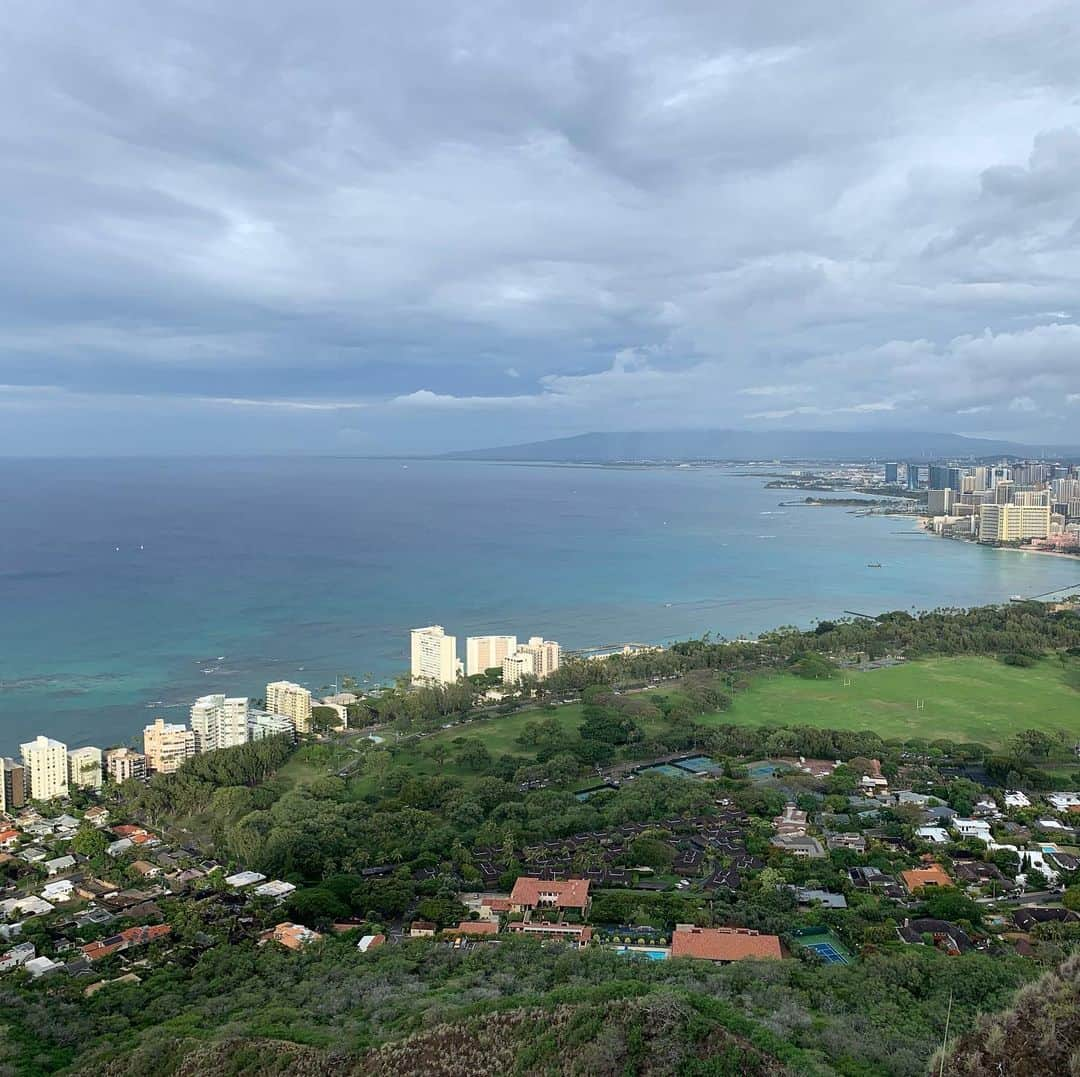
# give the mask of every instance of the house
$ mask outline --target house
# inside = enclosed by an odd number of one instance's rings
[[[225,878],[226,884],[234,888],[243,888],[266,881],[266,876],[260,873],[253,871],[241,871]]]
[[[932,937],[933,944],[951,954],[970,952],[974,946],[969,936],[958,926],[948,921],[929,918],[906,919],[904,924],[897,929],[900,938],[910,944],[923,944],[927,935]]]
[[[262,884],[256,887],[254,892],[257,896],[264,897],[269,897],[277,899],[283,899],[294,891],[296,887],[294,884],[279,880],[273,880]]]
[[[68,879],[61,879],[46,884],[41,893],[42,899],[48,902],[65,902],[72,899],[74,895],[74,883]]]
[[[806,834],[808,827],[808,813],[798,809],[794,803],[787,803],[784,808],[782,814],[773,819],[773,825],[778,834],[785,834],[802,836]]]
[[[935,844],[949,844],[951,840],[948,833],[944,828],[932,826],[920,826],[915,831],[916,838]]]
[[[135,843],[142,844],[149,838],[153,838],[153,835],[143,827],[132,824],[121,824],[110,827],[112,833],[121,838],[125,837],[130,839]]]
[[[145,878],[154,878],[158,877],[163,873],[161,868],[145,860],[139,859],[130,864],[130,870]]]
[[[102,880],[84,878],[76,884],[76,895],[86,900],[95,900],[117,892],[118,888],[116,884]]]
[[[514,934],[521,934],[536,938],[549,939],[566,942],[578,949],[584,949],[591,943],[593,932],[591,927],[582,924],[533,922],[522,921],[509,923],[506,930]]]
[[[894,797],[895,801],[898,806],[909,806],[926,807],[934,799],[931,795],[918,793],[908,790],[903,790],[895,792]]]
[[[988,843],[992,840],[992,833],[990,825],[985,820],[972,818],[958,818],[952,820],[951,826],[964,838],[973,838]]]
[[[578,878],[562,881],[544,880],[522,876],[516,880],[509,899],[511,912],[522,913],[527,920],[531,913],[539,909],[553,909],[562,912],[573,910],[585,918],[591,903],[589,895],[589,880]]]
[[[260,936],[260,943],[274,941],[291,950],[298,951],[311,944],[321,940],[322,935],[302,925],[294,924],[290,922],[282,922]]]
[[[1014,790],[1004,792],[1004,803],[1007,808],[1018,809],[1027,808],[1031,806],[1031,801],[1022,791]]]
[[[824,849],[816,838],[807,835],[779,834],[771,838],[771,844],[798,858],[809,859],[815,859],[824,858],[826,854]]]
[[[17,915],[27,917],[41,915],[45,915],[54,911],[54,906],[47,901],[33,895],[25,895],[8,899],[0,903],[0,916],[10,919]]]
[[[991,797],[984,795],[973,806],[972,813],[974,816],[997,817],[1000,815],[996,802]]]
[[[1014,911],[1012,915],[1014,924],[1023,931],[1029,931],[1040,923],[1059,922],[1073,923],[1080,920],[1080,915],[1062,907],[1049,908],[1037,907],[1025,907]]]
[[[704,928],[686,924],[677,924],[671,940],[671,958],[690,957],[724,963],[747,959],[778,959],[782,957],[779,938],[774,935],[764,935],[754,930],[742,928]]]
[[[115,858],[121,856],[129,849],[133,848],[134,844],[130,838],[124,837],[112,842],[106,846],[105,852],[111,857]]]
[[[888,780],[882,774],[880,761],[876,759],[870,759],[870,774],[863,775],[859,782],[859,789],[866,795],[870,797],[880,797],[888,794]]]
[[[62,965],[45,956],[41,956],[32,959],[25,962],[23,966],[33,979],[49,974],[61,968]]]
[[[797,904],[801,906],[819,905],[824,908],[835,909],[847,909],[847,903],[844,895],[820,889],[797,886],[789,886],[785,888],[793,893]]]
[[[1071,812],[1080,810],[1080,793],[1074,792],[1053,792],[1045,795],[1046,800],[1056,812],[1061,813]]]
[[[828,849],[845,849],[860,854],[865,854],[867,847],[867,842],[864,835],[855,833],[833,833],[826,836],[826,842]]]
[[[167,937],[171,932],[171,927],[166,924],[131,927],[115,935],[83,945],[80,949],[85,960],[92,962],[136,946],[146,945]]]
[[[0,848],[11,850],[18,844],[20,838],[19,830],[10,828],[0,830]]]
[[[1006,882],[1005,877],[995,864],[981,861],[972,861],[954,860],[953,865],[954,873],[959,881],[969,885],[982,885],[993,882]]]
[[[73,869],[76,863],[74,856],[70,855],[66,855],[45,861],[43,866],[45,867],[49,875],[55,875]]]
[[[19,857],[28,863],[39,863],[47,859],[48,855],[45,849],[35,846],[31,846],[21,850],[18,854]]]
[[[447,929],[445,933],[450,936],[459,936],[478,937],[493,936],[498,933],[498,924],[490,920],[478,920],[474,921],[461,921],[456,928]]]
[[[914,894],[925,888],[938,887],[951,887],[955,884],[948,874],[937,864],[931,864],[924,867],[901,872],[900,877],[906,890],[910,894]]]
[[[386,937],[382,934],[366,934],[357,942],[357,948],[360,952],[365,953],[386,943]]]
[[[0,956],[0,973],[21,965],[34,958],[36,951],[34,943],[20,943]]]
[[[109,810],[103,806],[93,806],[84,813],[84,819],[96,827],[101,827],[106,824],[109,816]]]
[[[485,896],[480,899],[478,911],[480,919],[498,920],[501,916],[508,914],[511,908],[511,903],[509,897]]]
[[[411,923],[409,934],[409,938],[420,938],[433,937],[437,930],[437,925],[431,922],[418,920]]]
[[[926,809],[926,817],[937,823],[949,824],[959,813],[946,805],[941,805]]]

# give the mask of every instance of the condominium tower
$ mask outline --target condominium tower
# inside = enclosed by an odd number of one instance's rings
[[[2,758],[3,780],[0,784],[2,804],[0,804],[0,810],[8,811],[25,806],[27,797],[26,790],[25,770],[22,765],[9,757]]]
[[[31,799],[44,801],[67,796],[69,792],[67,749],[65,744],[47,737],[39,735],[35,740],[21,745],[22,760],[29,787],[28,794]]]
[[[1050,506],[1025,506],[1009,504],[983,504],[980,509],[978,539],[980,543],[993,543],[1016,542],[1034,538],[1046,538],[1050,533]]]
[[[145,755],[127,747],[120,747],[104,751],[104,764],[105,770],[111,780],[119,784],[130,779],[140,780],[146,777],[147,769],[147,759]]]
[[[531,637],[527,643],[521,645],[503,661],[503,683],[508,686],[518,684],[525,675],[543,679],[559,668],[561,655],[560,645],[554,641],[545,640],[541,637]]]
[[[144,752],[148,770],[158,773],[173,773],[188,759],[196,754],[195,733],[183,725],[168,723],[158,717],[153,724],[144,728]]]
[[[191,728],[195,736],[196,753],[231,747],[246,743],[248,736],[248,699],[244,697],[227,697],[223,694],[213,694],[198,698],[190,709]]]
[[[446,634],[442,626],[434,625],[411,630],[411,664],[410,669],[412,680],[417,683],[431,685],[453,684],[458,674],[458,663],[455,637]]]
[[[284,681],[267,683],[265,700],[267,712],[289,718],[293,722],[296,733],[305,734],[311,731],[312,708],[310,691],[295,683]]]
[[[102,753],[99,748],[88,746],[67,751],[69,788],[79,788],[93,790],[100,790],[102,786]]]
[[[470,676],[481,674],[492,668],[501,668],[504,660],[517,650],[518,643],[516,635],[490,635],[482,636],[466,637],[466,674]]]

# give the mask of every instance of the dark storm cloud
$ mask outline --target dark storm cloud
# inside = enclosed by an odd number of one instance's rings
[[[0,375],[1,451],[229,448],[431,448],[625,426],[718,425],[919,426],[1018,436],[1068,437],[1080,413],[1080,327],[1074,301],[1080,281],[1080,41],[1068,3],[806,3],[432,4],[136,2],[40,2],[7,11],[0,77]]]

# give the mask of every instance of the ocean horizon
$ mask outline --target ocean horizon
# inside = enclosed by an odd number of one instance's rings
[[[764,477],[745,477],[746,466],[632,467],[490,463],[419,457],[381,458],[285,456],[209,458],[7,459],[0,475],[0,752],[17,755],[19,743],[41,732],[74,746],[136,743],[155,715],[181,722],[195,697],[212,691],[260,698],[268,680],[293,679],[320,693],[348,674],[375,684],[407,670],[409,628],[437,622],[459,637],[490,632],[545,635],[572,649],[624,643],[659,643],[711,633],[729,638],[845,614],[985,604],[1080,584],[1080,565],[1070,560],[941,540],[921,533],[911,517],[856,517],[842,507],[780,506],[804,494],[764,488]]]

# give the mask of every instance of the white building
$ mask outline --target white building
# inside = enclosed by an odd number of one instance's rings
[[[460,664],[457,657],[456,637],[447,635],[442,626],[435,625],[411,630],[410,634],[411,654],[410,672],[412,680],[417,684],[436,685],[452,684],[457,680]]]
[[[1006,791],[1004,794],[1004,802],[1007,808],[1026,808],[1031,806],[1031,800],[1021,791]]]
[[[559,643],[536,636],[530,638],[527,643],[521,645],[503,661],[503,682],[507,685],[519,684],[523,676],[530,675],[542,680],[559,668],[561,659],[561,648]]]
[[[265,697],[266,709],[268,713],[284,716],[292,720],[296,734],[306,734],[311,732],[312,707],[310,691],[298,684],[286,681],[267,683]]]
[[[995,543],[1016,542],[1034,538],[1046,538],[1050,533],[1050,506],[1030,506],[1010,504],[984,504],[980,510],[978,539],[979,543]]]
[[[165,722],[163,718],[156,718],[153,724],[144,727],[143,742],[146,770],[156,773],[172,773],[178,770],[182,764],[196,753],[194,732],[182,724]]]
[[[69,787],[96,790],[100,790],[103,784],[102,753],[99,748],[88,746],[68,751],[68,777]]]
[[[915,832],[917,838],[936,844],[949,844],[950,840],[949,836],[946,830],[940,827],[930,826],[919,826]]]
[[[963,818],[954,818],[950,824],[963,838],[974,838],[989,843],[992,839],[991,825],[984,820]]]
[[[28,787],[28,796],[35,800],[44,801],[59,797],[65,797],[69,794],[67,748],[65,744],[47,737],[39,735],[35,740],[21,745],[22,760]]]
[[[248,715],[248,736],[251,741],[257,741],[272,736],[285,734],[295,741],[296,733],[295,724],[292,719],[286,716],[265,711],[251,710]]]
[[[492,668],[501,668],[505,659],[517,650],[518,644],[516,635],[488,635],[467,637],[466,642],[466,675],[471,676],[481,674]]]
[[[212,694],[198,698],[190,709],[191,728],[195,735],[195,752],[202,752],[232,747],[245,743],[248,738],[248,699],[244,697],[227,697],[223,694]]]

